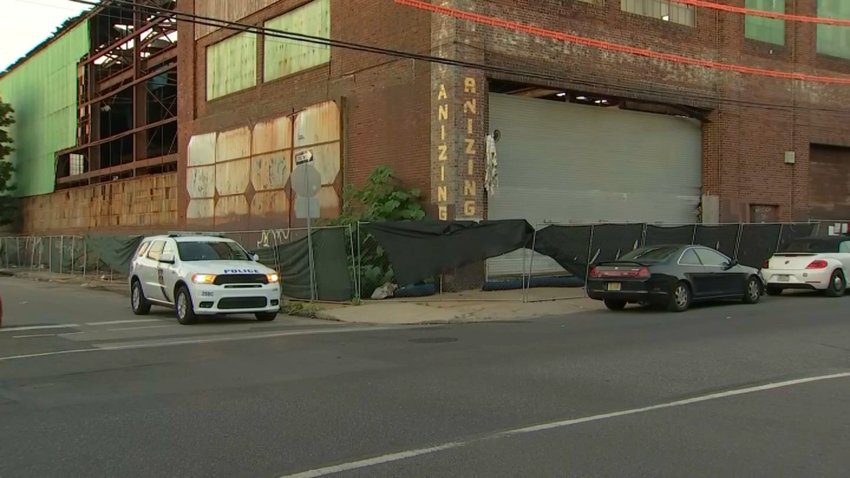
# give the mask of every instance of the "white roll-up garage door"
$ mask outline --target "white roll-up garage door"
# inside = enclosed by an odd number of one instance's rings
[[[701,160],[702,136],[700,122],[689,118],[573,104],[569,103],[497,94],[489,96],[490,131],[500,131],[500,138],[497,144],[499,185],[496,195],[489,198],[488,219],[526,219],[537,228],[550,224],[586,224],[604,222],[637,222],[686,224],[695,222],[701,191]],[[513,275],[521,273],[528,256],[522,250],[488,261],[488,276]],[[563,271],[554,261],[544,256],[534,255],[534,273]]]

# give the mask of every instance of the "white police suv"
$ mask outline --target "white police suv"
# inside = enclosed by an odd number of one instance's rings
[[[259,321],[273,321],[280,309],[281,292],[279,276],[274,270],[262,265],[237,242],[214,234],[194,233],[171,233],[167,235],[147,237],[142,241],[133,258],[129,276],[132,311],[138,315],[148,314],[152,305],[174,308],[179,322],[186,325],[196,323],[198,315],[240,314],[253,313]]]

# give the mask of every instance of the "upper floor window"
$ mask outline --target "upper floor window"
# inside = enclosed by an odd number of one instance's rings
[[[693,6],[680,4],[670,0],[621,0],[621,10],[629,13],[656,18],[661,20],[688,26],[695,26],[696,18],[695,9]]]
[[[264,40],[264,81],[270,81],[330,62],[330,46],[270,36],[266,36]],[[330,0],[315,0],[309,3],[270,20],[265,23],[266,28],[322,38],[330,38]]]
[[[850,59],[850,27],[831,25],[817,24],[817,52],[822,54],[845,59]],[[817,0],[817,16],[824,18],[850,19],[850,1],[846,0]]]
[[[772,44],[781,45],[785,45],[785,21],[783,20],[768,18],[759,16],[747,15],[745,18],[745,34],[746,38]],[[785,13],[785,0],[746,0],[745,6],[749,9],[774,12]]]
[[[211,100],[252,87],[256,86],[257,72],[257,36],[253,33],[240,33],[207,47],[206,51],[207,57],[206,84],[207,100]]]

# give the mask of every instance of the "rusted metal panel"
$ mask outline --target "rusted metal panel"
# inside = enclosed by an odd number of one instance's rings
[[[256,12],[273,4],[279,0],[204,0],[195,2],[195,13],[199,15],[229,21],[238,21]],[[196,40],[219,29],[213,26],[197,25],[195,29]]]
[[[296,155],[300,152],[308,149],[313,152],[314,165],[321,175],[322,181],[322,185],[332,185],[336,180],[341,170],[341,143],[337,142],[323,144],[295,150]]]
[[[340,140],[341,130],[341,119],[340,110],[338,106],[335,102],[331,101],[312,106],[307,108],[296,115],[294,127],[295,130],[294,147],[304,147],[317,144]]]
[[[194,136],[190,139],[187,150],[187,163],[188,167],[207,165],[215,163],[217,133],[207,134]]]
[[[24,198],[22,204],[23,232],[32,234],[63,233],[74,233],[123,227],[161,229],[173,226],[177,223],[176,182],[176,173],[169,173],[164,175],[148,176],[102,185],[82,187],[49,194]]]
[[[247,192],[247,187],[250,182],[251,170],[250,172],[251,162],[250,158],[245,158],[216,164],[216,191],[220,196],[239,194],[243,194]]]
[[[252,33],[240,33],[207,47],[207,68],[206,75],[207,85],[206,98],[211,100],[255,86],[257,75],[257,35]]]
[[[215,199],[194,199],[189,201],[186,215],[188,220],[211,219],[214,217],[215,205]]]
[[[215,163],[249,157],[251,153],[251,130],[246,127],[225,131],[218,134],[216,145]]]
[[[331,51],[329,46],[289,40],[280,38],[266,37],[264,43],[264,81],[270,81],[330,62]],[[330,0],[315,0],[311,2],[264,23],[267,28],[322,38],[330,38]]]
[[[214,165],[199,167],[187,168],[187,188],[190,199],[213,198],[215,195],[215,187],[216,169]]]
[[[242,217],[247,217],[250,210],[247,198],[243,195],[231,196],[219,197],[216,202],[215,209],[215,218],[216,224],[238,220]]]
[[[252,199],[251,208],[250,212],[252,217],[259,217],[261,218],[274,217],[279,220],[287,217],[290,207],[288,193],[283,190],[260,192],[256,193]]]
[[[252,142],[252,151],[253,155],[268,153],[292,148],[292,117],[285,116],[256,124],[253,131]]]
[[[255,191],[264,191],[284,188],[289,178],[291,170],[291,152],[287,151],[280,152],[257,156],[253,156],[251,160],[251,181]]]
[[[810,148],[809,183],[809,198],[810,218],[817,219],[840,220],[850,220],[850,148],[815,145]]]

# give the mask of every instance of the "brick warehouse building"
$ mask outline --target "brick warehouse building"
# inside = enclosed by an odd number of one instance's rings
[[[177,0],[180,12],[422,54],[493,66],[485,71],[262,37],[185,22],[178,23],[177,65],[178,141],[174,226],[231,229],[265,229],[299,224],[289,183],[293,154],[306,148],[315,151],[323,182],[320,202],[324,218],[339,212],[342,185],[362,183],[375,166],[387,163],[406,186],[423,188],[433,217],[468,219],[526,218],[536,224],[555,222],[640,221],[673,223],[829,219],[850,219],[850,86],[809,79],[795,80],[737,73],[615,51],[618,44],[715,62],[820,77],[848,78],[850,74],[850,28],[768,19],[656,0],[442,1],[450,9],[440,14],[386,0],[256,0],[233,2]],[[839,0],[728,0],[727,5],[782,11],[798,15],[850,19],[850,7]],[[486,135],[497,136],[499,188],[492,197],[484,192]],[[554,31],[607,42],[601,49],[562,41]],[[24,229],[41,232],[69,229],[62,222]],[[453,18],[458,11],[475,13],[472,19]],[[538,27],[531,34],[515,24]],[[55,193],[38,199],[48,205]],[[510,23],[492,27],[493,18]]]

